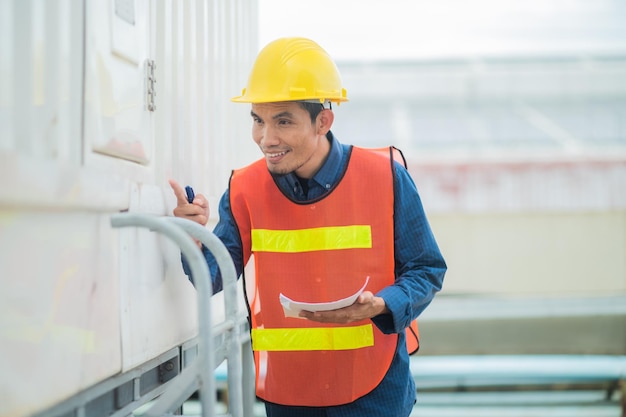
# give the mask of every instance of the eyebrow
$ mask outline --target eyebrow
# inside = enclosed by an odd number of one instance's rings
[[[272,116],[273,121],[274,120],[285,117],[289,118],[293,118],[294,117],[292,113],[288,111],[285,111]],[[262,120],[262,118],[252,111],[250,113],[252,117],[254,117]]]
[[[273,116],[272,119],[274,120],[285,117],[289,118],[293,118],[294,117],[292,113],[288,111],[284,111]]]

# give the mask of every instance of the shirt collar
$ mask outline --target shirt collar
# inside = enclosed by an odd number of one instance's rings
[[[324,163],[320,169],[313,177],[310,181],[310,186],[309,199],[317,197],[315,191],[310,192],[316,188],[320,187],[327,191],[333,188],[341,173],[341,166],[344,152],[343,148],[339,142],[329,130],[326,136],[330,143],[330,151]],[[297,178],[293,172],[285,175],[273,175],[275,181],[279,187],[286,195],[298,198],[296,190],[300,189]]]
[[[329,191],[334,185],[340,172],[343,150],[339,142],[329,130],[327,137],[331,145],[329,153],[324,163],[318,172],[314,175],[313,180],[319,185]]]

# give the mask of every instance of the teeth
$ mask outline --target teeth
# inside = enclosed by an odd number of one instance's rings
[[[271,158],[277,157],[286,154],[286,152],[282,152],[280,153],[266,153],[267,156]]]

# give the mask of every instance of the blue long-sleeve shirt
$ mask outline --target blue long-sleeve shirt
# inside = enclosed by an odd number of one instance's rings
[[[327,408],[327,416],[408,416],[415,401],[415,386],[409,370],[409,358],[404,343],[404,330],[429,304],[442,286],[446,265],[430,228],[416,187],[407,170],[396,162],[394,182],[394,235],[395,283],[383,289],[375,295],[383,298],[390,313],[372,318],[373,323],[384,333],[398,333],[400,338],[396,354],[387,374],[379,386],[370,393],[350,404]],[[308,191],[304,190],[299,179],[293,173],[275,177],[276,182],[284,194],[298,201],[314,200],[329,191],[340,179],[348,160],[349,146],[341,144],[329,131],[328,138],[331,143],[331,150],[322,167],[308,183]],[[238,276],[243,272],[242,250],[237,228],[229,207],[229,193],[227,190],[219,202],[219,221],[213,231],[230,251]],[[222,283],[216,262],[206,247],[203,248],[213,280],[214,293],[222,289]],[[189,275],[188,266],[183,262],[185,272]]]

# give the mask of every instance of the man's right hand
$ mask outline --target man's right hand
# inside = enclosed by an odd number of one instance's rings
[[[202,194],[196,194],[196,195],[192,203],[188,202],[185,191],[182,186],[172,179],[169,179],[169,183],[177,199],[177,206],[173,211],[174,216],[188,219],[196,222],[204,226],[207,224],[209,216],[209,207],[208,202]]]

